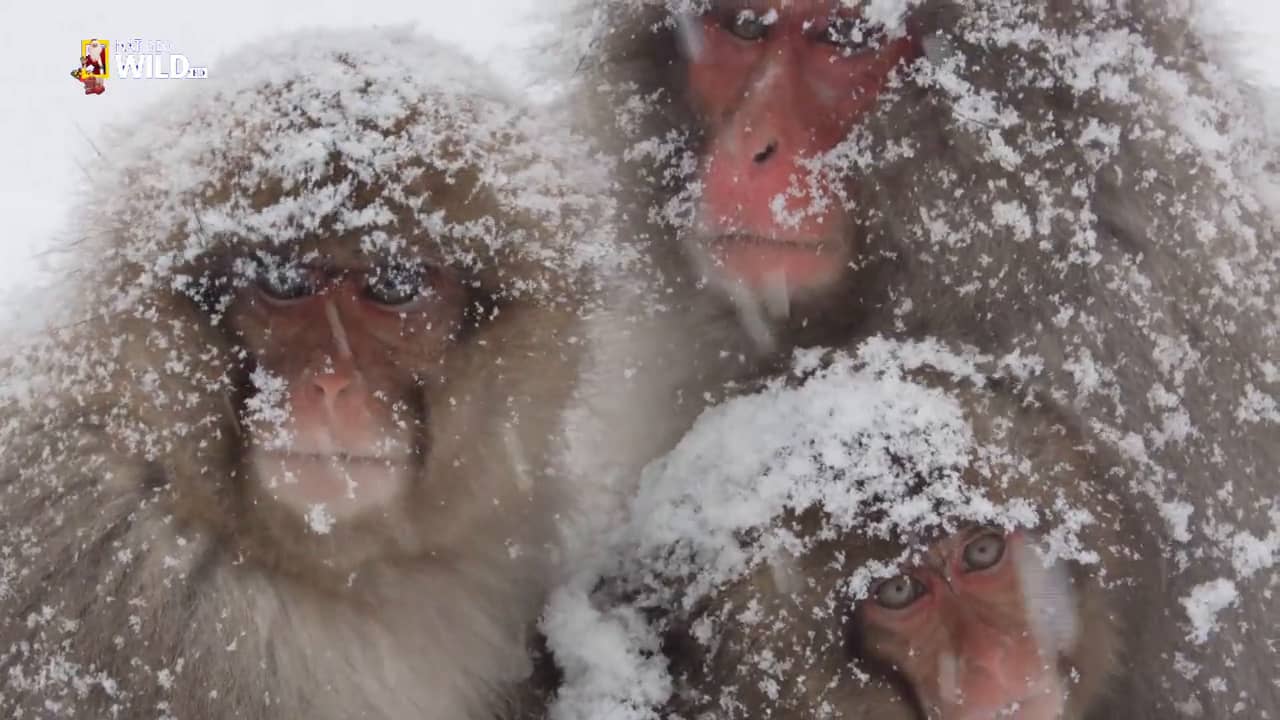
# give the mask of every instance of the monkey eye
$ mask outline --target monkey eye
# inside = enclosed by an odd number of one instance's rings
[[[278,301],[297,300],[314,294],[316,290],[311,274],[304,268],[295,263],[278,259],[259,256],[255,258],[257,267],[255,278],[260,291],[270,299]]]
[[[429,291],[424,270],[406,265],[391,265],[376,268],[368,277],[364,290],[366,297],[379,304],[392,308],[402,308],[411,304],[423,297]]]
[[[873,592],[874,601],[882,607],[893,610],[900,610],[908,607],[925,594],[926,590],[924,584],[914,577],[909,575],[901,575],[881,582]]]
[[[725,26],[728,31],[738,38],[749,41],[759,40],[767,34],[772,19],[771,15],[761,16],[750,10],[741,10],[725,20]]]
[[[987,532],[968,542],[963,551],[963,559],[965,571],[976,571],[988,569],[996,565],[1001,559],[1005,550],[1006,542],[1003,534],[992,532]]]

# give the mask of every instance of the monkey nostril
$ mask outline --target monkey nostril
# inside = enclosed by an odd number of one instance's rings
[[[753,161],[758,164],[766,162],[769,158],[775,154],[777,147],[777,141],[771,141],[765,148],[753,156]]]
[[[353,383],[351,375],[344,373],[321,373],[314,376],[311,381],[312,386],[317,390],[321,396],[330,399],[335,399]]]

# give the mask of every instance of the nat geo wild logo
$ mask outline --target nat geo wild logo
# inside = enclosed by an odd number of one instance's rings
[[[79,66],[71,72],[71,76],[82,84],[85,95],[99,95],[105,92],[107,79],[204,79],[208,77],[208,68],[204,66],[194,66],[186,55],[175,51],[175,45],[168,41],[137,38],[113,42],[103,37],[80,40]]]

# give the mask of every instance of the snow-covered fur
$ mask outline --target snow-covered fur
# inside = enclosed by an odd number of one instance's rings
[[[690,263],[686,244],[700,198],[697,177],[705,130],[689,106],[677,14],[703,11],[717,3],[615,0],[579,4],[583,55],[574,58],[583,120],[619,161],[624,213],[637,222],[628,236],[654,260],[650,293],[627,288],[616,317],[601,323],[602,361],[592,369],[595,392],[580,446],[631,464],[614,472],[625,492],[647,462],[670,451],[709,402],[787,370],[795,348],[838,347],[856,353],[860,343],[879,335],[972,347],[1071,415],[1092,442],[1114,454],[1126,498],[1159,536],[1160,605],[1134,615],[1151,628],[1145,645],[1129,647],[1118,691],[1096,717],[1259,716],[1280,710],[1273,666],[1276,564],[1280,561],[1280,370],[1280,236],[1277,232],[1276,151],[1255,93],[1207,50],[1197,32],[1194,1],[1085,2],[901,0],[858,4],[889,35],[905,31],[908,16],[923,44],[923,56],[895,72],[875,109],[802,180],[845,188],[844,206],[855,228],[854,262],[839,287],[817,298],[729,298]]]
[[[806,715],[822,708],[838,717],[914,718],[912,697],[850,645],[848,616],[878,580],[895,575],[929,539],[977,525],[1033,532],[1046,556],[1072,569],[1073,589],[1058,596],[1038,595],[1036,610],[1066,629],[1060,652],[1072,678],[1068,714],[1073,719],[1113,690],[1124,648],[1140,641],[1144,628],[1126,608],[1154,606],[1160,594],[1159,574],[1150,562],[1156,535],[1123,500],[1126,477],[1109,471],[1115,458],[1085,442],[1068,417],[999,375],[986,356],[948,350],[933,342],[897,342],[872,338],[852,354],[800,351],[789,371],[704,412],[671,452],[648,466],[622,520],[604,533],[604,547],[573,581],[554,591],[544,624],[555,656],[565,665],[566,680],[551,714],[557,720],[585,720],[591,717],[748,719],[762,712]]]
[[[217,67],[217,79],[189,85],[146,116],[148,130],[105,142],[113,188],[89,200],[79,241],[67,248],[67,290],[48,339],[13,355],[6,367],[0,422],[0,715],[37,718],[492,718],[516,711],[531,671],[529,644],[554,561],[552,515],[559,502],[556,429],[576,375],[576,333],[585,271],[609,243],[587,235],[605,224],[570,182],[569,143],[508,101],[481,69],[447,47],[403,30],[300,33],[245,47]],[[259,250],[356,258],[364,253],[443,260],[489,314],[475,319],[422,388],[421,477],[397,506],[348,521],[296,515],[250,496],[240,462],[240,407],[255,400],[252,364],[225,321],[228,294],[253,276],[252,255]]]

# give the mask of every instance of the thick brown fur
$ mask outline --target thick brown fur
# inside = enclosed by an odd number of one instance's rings
[[[244,215],[358,175],[351,202],[356,209],[382,204],[389,218],[381,231],[399,239],[398,257],[443,263],[463,277],[470,300],[466,322],[440,364],[419,369],[417,478],[404,498],[374,514],[321,529],[249,492],[239,414],[252,396],[253,363],[226,314],[241,262],[260,249],[314,251],[339,260],[359,254],[363,235],[322,216],[290,246],[276,238],[201,236],[198,220],[223,204],[240,177],[222,174],[184,196],[192,222],[163,227],[164,183],[198,167],[166,167],[139,151],[123,157],[122,176],[157,180],[124,188],[98,204],[69,263],[81,273],[68,285],[69,320],[13,364],[0,422],[0,715],[30,718],[494,718],[516,712],[532,670],[533,627],[552,573],[553,513],[558,506],[556,430],[576,374],[577,283],[544,252],[538,260],[497,252],[489,235],[434,234],[421,215],[442,210],[445,223],[489,222],[499,237],[546,239],[558,231],[499,201],[482,165],[514,137],[509,128],[493,134],[495,144],[450,156],[419,156],[403,174],[384,175],[334,146],[315,177],[283,177],[257,190]],[[239,135],[201,136],[202,101],[172,119],[214,160],[247,168],[272,160],[260,144],[318,128],[361,101],[360,91],[316,107],[287,106]],[[361,126],[364,139],[414,132],[449,134],[449,98],[405,107],[396,127]],[[337,34],[310,45],[299,35],[308,63],[336,62],[356,72],[396,70],[362,65]],[[500,100],[477,93],[460,122],[492,121]],[[292,86],[267,84],[238,89],[263,108]],[[408,75],[419,75],[422,38],[399,39]],[[391,47],[384,33],[373,33],[370,47]]]
[[[702,132],[684,96],[683,60],[667,3],[619,0],[594,8],[595,43],[581,63],[584,120],[618,156],[635,240],[650,250],[655,291],[607,322],[603,365],[632,369],[631,392],[598,408],[617,413],[632,426],[613,455],[637,467],[670,448],[723,385],[774,373],[799,346],[845,346],[878,333],[971,345],[1028,375],[1098,443],[1123,449],[1126,501],[1160,537],[1164,563],[1157,606],[1148,608],[1119,670],[1124,687],[1095,717],[1167,718],[1181,713],[1211,718],[1280,713],[1280,700],[1270,663],[1275,607],[1262,578],[1234,564],[1231,536],[1262,538],[1272,532],[1280,453],[1273,416],[1254,411],[1275,397],[1277,277],[1280,249],[1271,212],[1253,184],[1269,154],[1259,133],[1240,133],[1258,114],[1236,79],[1212,65],[1190,22],[1192,5],[1175,2],[1125,3],[1089,8],[1070,2],[920,3],[911,11],[931,57],[903,71],[856,131],[867,159],[847,168],[859,181],[849,205],[860,232],[855,262],[840,284],[819,296],[796,297],[781,316],[730,300],[690,267],[684,233]],[[1192,640],[1182,600],[1202,581],[1232,577],[1241,596],[1204,643]],[[1127,95],[1108,92],[1102,72],[1076,89],[1071,75],[1080,57],[1102,57],[1105,41],[1119,37],[1137,49],[1113,64]],[[1242,146],[1206,150],[1181,123],[1189,111]],[[1190,534],[1163,520],[1157,507],[1172,501],[1195,509]],[[1028,229],[995,222],[997,208],[1016,207],[1033,219]],[[1024,24],[1046,34],[1023,42],[999,33]],[[989,101],[997,114],[979,118],[965,96]],[[1090,128],[1116,128],[1115,141],[1090,140]],[[1013,161],[993,151],[993,138],[1018,153]]]

